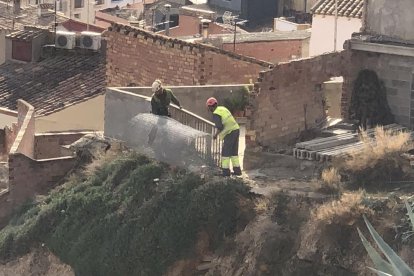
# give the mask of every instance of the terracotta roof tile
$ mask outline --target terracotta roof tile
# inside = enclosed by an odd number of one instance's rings
[[[28,102],[34,106],[37,115],[45,115],[53,113],[70,105],[75,104],[104,93],[105,87],[105,57],[99,53],[94,53],[86,55],[71,53],[65,50],[65,55],[61,54],[57,54],[36,63],[7,63],[0,66],[0,106],[15,110],[18,99],[22,99]]]
[[[362,14],[363,10],[364,0],[338,0],[338,16],[345,17],[362,18]],[[335,15],[335,0],[319,0],[311,9],[312,13],[316,14],[327,15]]]

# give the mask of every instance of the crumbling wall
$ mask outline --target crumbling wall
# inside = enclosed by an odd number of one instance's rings
[[[246,137],[247,142],[253,142],[265,146],[270,146],[282,143],[288,143],[297,138],[303,131],[311,129],[321,124],[325,119],[325,115],[324,97],[322,89],[322,83],[335,76],[344,76],[344,89],[346,90],[350,88],[348,77],[351,69],[350,59],[351,57],[349,51],[343,51],[338,53],[332,53],[310,58],[280,64],[271,70],[265,71],[260,74],[259,82],[255,86],[257,94],[253,101],[253,109],[251,114]]]
[[[107,48],[107,86],[149,86],[157,77],[168,85],[197,85],[247,83],[252,79],[256,79],[259,72],[264,69],[272,66],[272,64],[229,52],[207,45],[186,42],[181,40],[147,32],[140,29],[118,24],[114,24],[105,34],[108,41]]]

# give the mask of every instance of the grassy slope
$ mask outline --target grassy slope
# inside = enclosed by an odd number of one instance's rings
[[[27,205],[0,233],[0,258],[4,261],[28,252],[32,246],[43,243],[64,262],[72,266],[78,275],[160,275],[175,261],[192,253],[197,234],[203,229],[207,230],[215,243],[219,242],[224,236],[234,233],[239,222],[246,220],[246,213],[239,208],[240,197],[248,197],[249,190],[243,183],[232,180],[205,183],[198,176],[186,173],[173,175],[169,174],[167,168],[142,156],[130,154],[105,164],[90,176],[71,177],[63,188],[50,194],[43,202]],[[155,178],[160,178],[159,184],[154,183]]]

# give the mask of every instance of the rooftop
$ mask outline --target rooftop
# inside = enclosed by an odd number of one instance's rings
[[[50,56],[42,61],[35,63],[25,63],[27,64],[9,62],[0,66],[0,105],[16,111],[17,100],[22,99],[34,106],[37,115],[45,115],[53,113],[66,107],[75,104],[104,93],[105,87],[105,59],[104,55],[97,53],[80,54],[77,50],[71,51],[49,47]]]
[[[0,28],[6,29],[23,30],[24,26],[30,25],[34,25],[38,27],[51,28],[53,27],[55,19],[54,14],[50,14],[38,17],[38,8],[33,6],[21,8],[20,14],[15,15],[14,26],[13,25],[13,6],[4,2],[0,2]],[[58,14],[57,17],[57,22],[60,23],[65,22],[68,18]]]
[[[269,41],[292,40],[300,40],[310,38],[311,34],[308,30],[302,30],[298,31],[286,32],[264,32],[246,33],[236,34],[236,42],[239,43],[250,42]],[[218,35],[212,35],[209,37],[213,39],[216,38],[221,38],[223,43],[233,43],[234,38],[234,34],[222,34]]]
[[[363,10],[364,0],[338,0],[338,16],[345,17],[362,18],[362,14]],[[320,0],[311,8],[312,14],[331,15],[335,15],[335,0]]]

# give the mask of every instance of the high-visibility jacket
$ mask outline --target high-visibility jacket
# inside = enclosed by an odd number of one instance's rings
[[[235,119],[231,113],[226,107],[222,106],[216,106],[218,107],[214,110],[213,114],[220,116],[222,124],[223,124],[223,129],[219,134],[220,138],[223,139],[227,135],[233,131],[239,129],[239,126]]]

